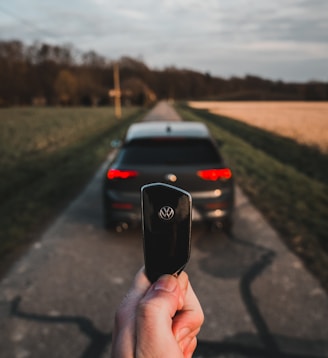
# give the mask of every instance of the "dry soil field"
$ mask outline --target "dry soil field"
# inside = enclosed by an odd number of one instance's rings
[[[323,152],[328,153],[328,102],[208,102],[204,101],[202,102],[188,102],[190,107],[202,109],[207,109],[211,112],[243,121],[251,125],[259,127],[293,139],[304,144],[318,146]]]

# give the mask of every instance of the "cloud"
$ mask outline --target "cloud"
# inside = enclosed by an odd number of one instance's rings
[[[193,0],[164,0],[157,2],[150,0],[136,0],[127,4],[119,0],[59,0],[55,2],[13,0],[4,6],[16,16],[11,16],[1,11],[2,5],[0,5],[0,38],[17,38],[30,42],[36,39],[56,43],[71,43],[83,51],[92,49],[109,58],[116,58],[123,55],[142,56],[149,65],[157,67],[173,65],[209,71],[215,75],[251,72],[278,77],[295,63],[299,66],[310,66],[302,71],[310,77],[311,72],[318,74],[318,69],[323,70],[323,59],[328,60],[328,2],[324,0],[278,0],[274,1],[250,0],[209,0],[205,1]]]

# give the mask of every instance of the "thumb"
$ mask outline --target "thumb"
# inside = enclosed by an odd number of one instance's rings
[[[150,287],[146,294],[140,302],[137,311],[136,323],[137,327],[136,356],[145,357],[183,357],[172,331],[172,319],[181,305],[182,293],[177,278],[170,275],[164,275]]]

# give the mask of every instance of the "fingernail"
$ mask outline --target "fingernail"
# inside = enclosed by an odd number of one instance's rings
[[[164,275],[166,276],[162,276],[154,285],[154,290],[162,290],[168,292],[172,292],[176,289],[177,285],[177,281],[173,276],[169,275]]]

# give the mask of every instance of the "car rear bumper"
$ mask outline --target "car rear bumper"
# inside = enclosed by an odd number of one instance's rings
[[[191,192],[193,208],[192,211],[192,222],[204,221],[213,222],[224,221],[233,214],[234,199],[233,190],[229,189],[220,190],[218,189],[213,191],[199,192]],[[111,222],[125,222],[131,225],[140,225],[141,219],[141,199],[139,193],[108,190],[104,194],[104,206],[105,214]]]

